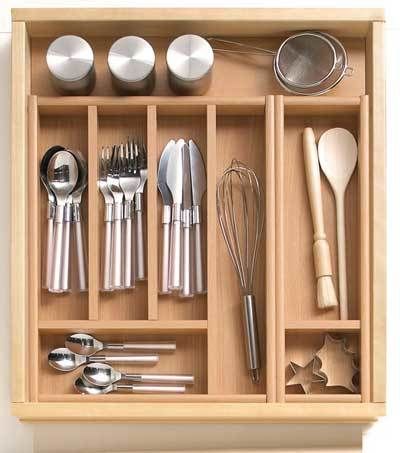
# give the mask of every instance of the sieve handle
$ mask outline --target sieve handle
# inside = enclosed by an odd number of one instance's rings
[[[241,48],[248,49],[246,50],[224,49],[220,48],[216,48],[212,47],[213,51],[218,52],[244,54],[259,55],[266,56],[264,55],[275,56],[278,52],[270,50],[254,46],[251,46],[247,44],[235,41],[212,37],[209,37],[207,40],[210,42],[219,42],[217,43],[227,44]]]

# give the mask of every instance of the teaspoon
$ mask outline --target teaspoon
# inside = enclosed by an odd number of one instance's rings
[[[112,384],[106,387],[99,387],[86,382],[86,380],[80,377],[75,381],[75,387],[77,391],[83,394],[99,395],[121,390],[130,391],[133,393],[184,393],[186,389],[185,390],[185,386],[168,386],[146,385],[132,385]]]
[[[47,220],[47,228],[46,251],[46,265],[43,283],[44,288],[49,288],[51,280],[51,270],[53,246],[54,217],[55,213],[55,197],[48,182],[47,175],[47,170],[50,159],[56,152],[66,149],[58,144],[48,149],[43,156],[40,163],[40,178],[47,192],[48,197]]]
[[[48,356],[49,365],[58,370],[66,372],[74,370],[84,364],[88,364],[94,362],[126,363],[131,363],[153,365],[159,362],[159,355],[143,355],[121,356],[109,356],[105,355],[87,356],[76,354],[66,348],[57,348],[50,352]]]
[[[168,384],[172,383],[190,385],[194,383],[194,377],[191,375],[177,374],[179,375],[167,374],[144,374],[140,373],[130,374],[121,372],[104,363],[93,363],[84,367],[82,375],[87,382],[101,387],[108,386],[122,380],[133,381],[137,383],[153,383]]]
[[[51,284],[49,290],[53,292],[62,292],[62,283],[61,278],[62,272],[63,233],[64,211],[66,203],[76,184],[78,179],[78,168],[75,157],[67,150],[56,152],[50,159],[47,170],[47,178],[49,186],[55,196],[56,201],[55,224],[55,236],[52,263],[52,269]]]
[[[126,350],[157,352],[174,352],[176,349],[176,341],[155,342],[144,342],[122,343],[108,343],[102,342],[90,335],[82,333],[76,333],[67,337],[64,346],[74,353],[90,356],[104,349],[125,351]]]

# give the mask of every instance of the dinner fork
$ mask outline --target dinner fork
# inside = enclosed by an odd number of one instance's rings
[[[135,280],[134,267],[134,262],[132,259],[132,204],[135,194],[139,187],[141,182],[141,178],[138,169],[138,160],[135,154],[133,142],[129,139],[125,146],[125,151],[122,158],[119,176],[119,183],[124,195],[124,265],[124,288],[131,288],[135,286]]]
[[[112,284],[113,288],[123,288],[122,275],[122,230],[123,208],[123,192],[120,186],[119,177],[122,163],[123,151],[123,144],[119,145],[114,145],[113,148],[111,158],[111,164],[107,176],[107,184],[113,196],[114,202],[114,213],[112,239]]]
[[[145,145],[142,143],[138,144],[134,143],[137,150],[138,160],[138,165],[140,176],[140,184],[135,194],[135,205],[136,227],[136,267],[137,271],[136,276],[138,280],[145,280],[145,269],[144,246],[143,217],[143,195],[144,189],[147,179],[147,155]]]
[[[103,265],[103,279],[102,288],[104,291],[108,291],[112,290],[111,271],[111,252],[112,234],[113,208],[114,200],[113,195],[108,186],[107,179],[111,163],[111,155],[109,147],[105,148],[103,146],[99,159],[99,173],[98,186],[104,198],[105,207],[104,216],[104,224],[105,230],[104,234]]]

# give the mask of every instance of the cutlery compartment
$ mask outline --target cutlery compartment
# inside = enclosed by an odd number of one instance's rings
[[[336,395],[341,395],[334,401],[351,402],[360,401],[360,344],[359,333],[345,331],[337,332],[302,332],[290,331],[286,333],[285,367],[286,401],[292,401],[307,400],[324,401],[324,397],[328,400]],[[349,385],[349,379],[354,386],[353,391],[345,387]],[[310,385],[310,393],[306,394],[300,382],[308,389]],[[317,381],[328,378],[324,383]],[[344,385],[330,385],[339,383]],[[314,373],[310,374],[313,368]],[[291,366],[291,362],[296,365]],[[310,384],[310,380],[315,381]],[[343,344],[340,340],[344,340]],[[341,348],[345,347],[345,351]]]
[[[317,143],[322,133],[329,129],[337,127],[348,129],[354,136],[358,143],[358,163],[347,187],[345,195],[345,215],[347,283],[349,320],[360,320],[361,303],[369,303],[363,298],[362,285],[363,281],[360,268],[361,262],[367,252],[363,247],[365,240],[365,226],[360,220],[365,214],[365,207],[360,204],[360,197],[368,196],[368,188],[360,178],[360,155],[365,152],[361,148],[360,137],[368,128],[366,116],[360,124],[360,106],[356,103],[352,106],[344,100],[325,106],[323,102],[319,103],[315,100],[282,104],[282,110],[278,109],[282,118],[277,120],[281,129],[277,134],[282,134],[282,141],[278,156],[277,183],[280,184],[277,210],[281,213],[280,222],[282,229],[282,242],[279,247],[281,266],[278,272],[282,281],[283,301],[285,322],[339,320],[339,306],[327,309],[317,308],[317,289],[312,248],[313,244],[313,228],[305,174],[303,143],[303,129],[312,126]],[[320,167],[324,224],[330,251],[333,281],[337,298],[339,301],[336,211],[334,193]]]
[[[104,260],[103,256],[105,227],[104,218],[104,199],[102,193],[97,188],[98,196],[97,202],[98,208],[98,216],[94,227],[98,229],[98,256],[100,260],[98,282],[99,287],[98,302],[98,318],[105,320],[140,320],[147,319],[147,309],[148,291],[147,278],[148,274],[147,231],[147,217],[148,213],[147,192],[148,181],[145,186],[143,198],[143,230],[145,258],[146,280],[136,280],[135,288],[107,291],[102,290]],[[147,141],[146,107],[129,107],[103,106],[97,109],[98,124],[97,141],[97,149],[91,150],[96,153],[99,159],[102,148],[115,144],[125,143],[128,137],[140,140],[146,145]],[[136,244],[134,227],[135,219],[132,219],[132,242]],[[124,229],[121,236],[124,237]]]
[[[261,378],[258,384],[252,383],[247,366],[246,350],[244,344],[242,300],[239,280],[233,265],[219,225],[217,211],[213,211],[215,224],[210,230],[214,232],[209,249],[211,259],[216,261],[212,278],[213,297],[210,303],[208,321],[211,360],[209,364],[210,374],[214,379],[208,383],[211,393],[249,395],[256,394],[261,396],[265,402],[267,365],[266,360],[266,306],[267,302],[266,257],[266,228],[264,223],[256,266],[253,289],[256,300],[261,364]],[[242,162],[254,170],[260,182],[263,194],[261,206],[266,217],[267,165],[267,153],[271,151],[267,147],[266,139],[267,121],[272,121],[272,117],[267,118],[264,104],[259,106],[227,106],[217,107],[215,123],[215,151],[212,155],[215,179],[210,184],[214,191],[212,203],[215,207],[215,187],[224,171],[234,158]],[[238,218],[238,231],[242,231],[242,219]]]
[[[51,293],[43,287],[46,261],[47,221],[47,194],[39,177],[39,169],[40,161],[47,149],[57,144],[75,151],[80,151],[86,160],[88,156],[88,129],[87,112],[86,108],[37,109],[37,105],[30,105],[31,118],[30,145],[31,158],[29,171],[32,184],[30,191],[31,200],[30,211],[32,220],[30,224],[31,232],[31,241],[30,254],[33,260],[40,263],[31,270],[31,278],[36,280],[38,287],[38,301],[35,293],[31,294],[33,304],[38,303],[38,317],[42,320],[85,319],[88,315],[88,291],[80,292],[77,288],[77,267],[74,231],[71,222],[70,243],[70,276],[72,291],[60,294]],[[87,189],[83,193],[81,208],[81,213],[84,242],[87,251],[88,233],[88,197]],[[34,195],[36,186],[39,190],[37,199]],[[90,263],[87,263],[87,271],[90,267]]]
[[[168,395],[153,394],[147,395],[133,394],[129,392],[114,392],[109,394],[96,396],[79,394],[74,387],[75,379],[81,375],[84,365],[73,371],[65,373],[52,368],[48,362],[48,353],[55,348],[62,347],[68,334],[77,332],[73,330],[66,330],[61,333],[41,332],[39,340],[38,395],[39,401],[79,401],[83,398],[92,401],[114,401],[119,402],[124,401],[169,400],[190,398],[190,395],[207,394],[207,336],[201,333],[193,334],[150,334],[139,335],[125,331],[109,333],[107,330],[90,332],[97,338],[103,342],[109,342],[118,343],[140,341],[157,341],[176,340],[176,351],[172,353],[160,353],[160,360],[156,365],[152,366],[119,363],[109,364],[116,370],[129,373],[141,373],[192,374],[195,380],[193,385],[187,385],[185,394],[181,395],[172,394]],[[114,355],[128,355],[130,352],[119,352],[108,350],[104,350],[97,353],[99,355],[105,354]]]
[[[171,139],[176,140],[182,138],[186,141],[193,139],[202,155],[207,175],[207,125],[206,106],[183,105],[181,106],[157,106],[157,138],[156,142],[157,164],[158,170],[159,161],[164,148]],[[181,298],[177,291],[170,294],[158,295],[158,319],[173,320],[207,320],[207,294],[197,294],[190,298]],[[158,257],[157,289],[160,284],[162,261],[162,246],[163,238],[162,213],[163,205],[161,195],[158,190],[157,195],[157,251],[153,246],[152,250]],[[203,272],[205,285],[207,285],[207,194],[205,191],[201,206],[201,226],[202,244]],[[214,194],[208,195],[214,197]]]
[[[278,32],[275,26],[266,28],[262,26],[256,31],[256,25],[237,34],[234,30],[236,25],[234,20],[225,26],[217,23],[206,26],[197,20],[172,22],[161,30],[160,22],[142,24],[135,21],[134,25],[127,21],[124,27],[118,26],[105,31],[101,28],[91,29],[90,23],[86,23],[83,31],[81,24],[66,24],[62,34],[75,34],[83,37],[92,47],[95,57],[96,84],[91,96],[114,96],[119,94],[113,86],[110,72],[107,63],[108,51],[118,37],[132,34],[143,37],[153,46],[156,56],[156,84],[152,96],[175,96],[168,83],[166,53],[168,46],[174,38],[182,34],[198,34],[202,36],[227,37],[231,40],[266,49],[277,50],[287,35],[303,27],[291,24],[283,25]],[[279,94],[287,94],[275,79],[272,66],[273,57],[266,55],[240,54],[227,54],[216,51],[211,85],[206,94],[210,96],[240,97],[265,95],[266,93]],[[337,35],[345,47],[355,73],[332,90],[331,94],[337,96],[360,95],[365,93],[365,39],[358,37],[342,37],[343,31]],[[33,36],[31,40],[31,64],[35,69],[32,73],[32,94],[44,96],[59,96],[52,83],[46,63],[46,52],[53,39],[59,34],[58,30],[50,36]],[[225,47],[215,41],[214,47]],[[346,28],[344,35],[350,33]],[[308,30],[309,24],[303,28]]]

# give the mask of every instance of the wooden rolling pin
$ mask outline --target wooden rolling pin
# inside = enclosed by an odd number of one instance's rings
[[[326,236],[324,226],[320,174],[317,149],[314,134],[312,128],[306,127],[303,133],[303,145],[305,169],[308,193],[313,224],[314,234],[313,253],[314,259],[315,273],[317,280],[317,299],[318,307],[322,309],[332,307],[338,305],[338,302],[332,280],[332,270],[329,246]]]

